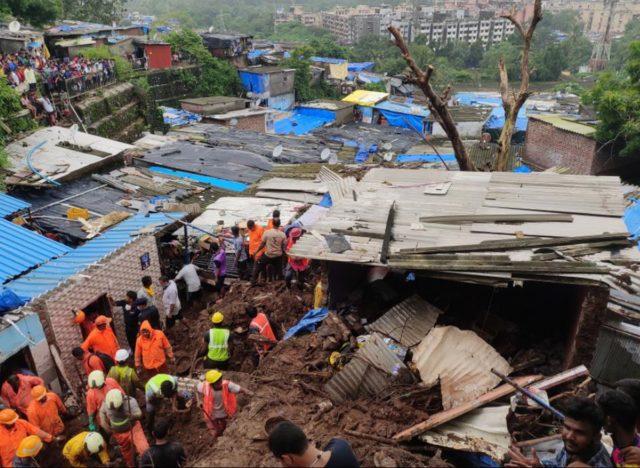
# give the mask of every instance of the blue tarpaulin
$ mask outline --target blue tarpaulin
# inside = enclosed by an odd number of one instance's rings
[[[320,63],[337,64],[341,64],[346,62],[348,61],[344,59],[334,58],[321,57],[315,56],[313,56],[309,59],[313,62]]]
[[[533,172],[531,168],[524,164],[521,164],[521,165],[515,168],[512,172],[519,173],[529,173]]]
[[[239,76],[243,87],[247,92],[251,92],[261,94],[268,90],[268,74],[252,73],[245,70],[243,71],[239,71]]]
[[[425,107],[412,104],[401,103],[390,101],[384,101],[375,105],[374,108],[381,113],[391,126],[413,129],[423,134],[427,128],[427,120],[430,115],[429,110]]]
[[[313,309],[308,312],[299,320],[297,324],[290,328],[284,335],[283,340],[286,340],[302,332],[312,332],[316,330],[317,325],[325,319],[329,312],[327,308],[320,308],[316,309]]]
[[[0,290],[0,315],[12,310],[19,308],[27,302],[23,300],[14,292],[10,289],[4,288]]]
[[[640,236],[640,204],[639,200],[635,199],[633,201],[634,203],[626,209],[623,218],[632,239],[637,240]]]
[[[368,73],[362,72],[358,73],[349,73],[348,79],[352,79],[356,78],[360,81],[366,83],[379,83],[383,81],[382,78],[376,75]]]
[[[505,123],[505,113],[503,107],[494,107],[492,111],[484,125],[487,130],[498,130],[502,129]],[[526,108],[523,106],[519,112],[516,121],[516,131],[520,132],[524,132],[527,130],[528,120]]]
[[[396,162],[400,163],[413,162],[440,162],[443,160],[446,162],[455,162],[456,160],[455,155],[452,153],[438,155],[434,153],[428,153],[426,154],[399,154],[396,158]]]
[[[186,125],[192,122],[198,122],[202,120],[202,116],[181,109],[166,107],[160,107],[162,110],[164,123],[168,124],[172,126],[179,126]]]
[[[502,105],[502,101],[500,97],[492,93],[461,92],[454,94],[454,98],[462,105],[473,106],[489,106],[494,107]]]
[[[250,60],[254,60],[263,55],[266,55],[270,53],[272,49],[255,49],[248,52],[247,57]]]
[[[353,72],[359,72],[367,70],[371,70],[375,66],[375,62],[350,62],[348,65],[348,71]]]
[[[322,200],[317,205],[325,208],[330,208],[334,205],[333,204],[331,196],[329,192],[328,192],[323,195],[323,196]]]
[[[219,188],[235,192],[242,192],[247,189],[249,185],[240,182],[192,173],[190,172],[170,169],[160,166],[151,166],[149,169],[154,172],[185,178],[210,185]]]
[[[323,109],[299,107],[295,109],[289,117],[279,120],[274,122],[274,130],[276,134],[285,134],[304,135],[309,133],[315,129],[335,121],[335,112]]]

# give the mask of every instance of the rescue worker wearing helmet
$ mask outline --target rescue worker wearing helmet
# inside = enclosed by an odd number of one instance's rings
[[[12,409],[7,408],[0,411],[0,458],[1,466],[6,467],[11,466],[21,441],[29,435],[36,435],[46,442],[50,442],[54,439],[52,435],[44,431],[25,420],[19,418],[18,414]]]
[[[231,331],[227,328],[223,326],[224,321],[224,317],[223,313],[218,311],[212,315],[211,320],[213,327],[205,334],[204,339],[206,346],[206,356],[203,364],[205,369],[220,369],[224,370],[228,369],[230,353],[229,348],[229,342],[231,335]]]
[[[40,437],[36,435],[31,435],[23,438],[17,449],[16,454],[13,460],[12,468],[32,468],[40,466],[36,458],[43,447],[43,443]]]
[[[100,464],[103,465],[108,465],[110,460],[105,440],[99,432],[90,432],[86,431],[78,434],[69,440],[65,445],[62,452],[64,456],[72,467],[77,468],[86,468],[89,464],[94,465]]]
[[[112,378],[118,382],[127,395],[135,397],[136,391],[136,387],[144,392],[144,386],[139,377],[135,369],[127,364],[130,356],[129,350],[121,349],[116,352],[115,360],[116,364],[109,370],[108,377]]]
[[[100,409],[100,420],[102,428],[109,434],[111,434],[120,448],[124,460],[128,467],[136,467],[136,455],[141,456],[150,447],[140,422],[142,416],[142,412],[136,400],[117,389],[113,389],[108,392],[104,401]]]
[[[38,385],[31,390],[32,400],[27,409],[27,416],[30,423],[55,436],[61,435],[64,431],[64,424],[59,414],[66,414],[67,410],[59,396],[53,392],[48,392],[44,386]]]
[[[97,424],[100,424],[99,420],[99,411],[106,396],[107,392],[113,389],[123,390],[116,380],[108,377],[106,379],[102,371],[96,370],[91,373],[88,378],[88,386],[89,388],[86,395],[86,407],[89,420],[89,431],[97,431]]]
[[[202,399],[201,403],[206,424],[214,438],[220,437],[226,428],[227,424],[229,418],[234,416],[237,410],[237,405],[236,394],[243,393],[250,396],[254,394],[252,391],[248,390],[233,382],[222,378],[223,374],[217,370],[209,370],[205,375],[205,382],[198,384],[198,393],[202,395]]]
[[[149,431],[153,430],[156,413],[164,401],[171,401],[173,406],[177,408],[179,402],[185,406],[189,404],[192,399],[192,395],[188,392],[184,391],[179,391],[178,386],[178,379],[174,376],[166,374],[157,374],[148,380],[145,386],[146,410],[146,425]]]

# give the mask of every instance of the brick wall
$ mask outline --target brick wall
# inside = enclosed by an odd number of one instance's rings
[[[235,128],[239,130],[247,130],[261,132],[265,132],[266,128],[265,124],[266,114],[260,115],[254,115],[246,117],[242,117],[237,119],[237,124]]]
[[[82,336],[79,328],[72,320],[72,310],[84,308],[108,292],[116,300],[124,298],[127,290],[139,290],[142,276],[149,275],[154,279],[154,288],[157,292],[161,290],[158,280],[161,273],[155,236],[143,236],[110,255],[98,264],[88,268],[35,302],[32,308],[38,311],[49,342],[57,345],[67,376],[71,379],[74,386],[78,384],[77,362],[71,354],[71,350],[82,343]],[[123,347],[128,347],[125,336],[123,319],[121,310],[118,306],[113,311],[114,324],[119,343]],[[150,254],[151,264],[145,271],[141,269],[140,256],[147,252]],[[161,300],[156,304],[162,313]]]
[[[544,169],[557,166],[570,168],[575,174],[594,174],[597,169],[595,164],[597,145],[596,141],[584,136],[558,129],[551,124],[533,119],[529,119],[525,145],[525,162],[532,164],[535,168]]]

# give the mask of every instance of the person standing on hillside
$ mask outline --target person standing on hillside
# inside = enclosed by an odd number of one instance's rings
[[[282,277],[283,263],[282,261],[285,254],[286,242],[286,235],[280,229],[280,220],[276,217],[273,221],[273,227],[262,234],[262,241],[257,250],[260,251],[264,248],[264,254],[259,258],[255,264],[252,276],[251,283],[255,286],[260,273],[265,272],[265,278],[267,275],[267,268],[271,265],[274,277],[278,279]]]

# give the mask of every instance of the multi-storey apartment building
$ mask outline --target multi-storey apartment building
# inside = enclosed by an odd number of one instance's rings
[[[558,12],[566,10],[570,10],[576,12],[581,22],[584,26],[584,33],[589,36],[594,37],[602,36],[605,32],[609,15],[609,5],[602,0],[546,0],[543,4],[544,11]],[[623,33],[628,23],[634,21],[640,21],[640,1],[636,0],[618,0],[613,7],[613,14],[611,24],[611,31],[614,36]]]

